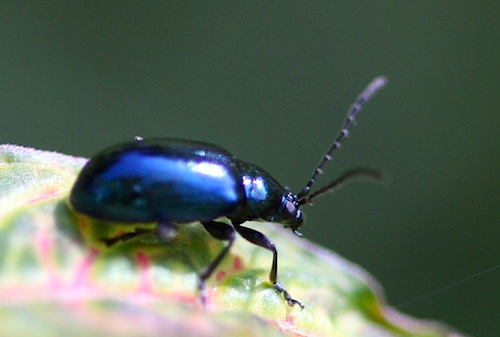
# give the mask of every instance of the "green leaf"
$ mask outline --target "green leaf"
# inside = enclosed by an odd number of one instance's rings
[[[178,237],[168,243],[161,240],[153,233],[154,224],[130,224],[106,223],[75,214],[67,204],[66,200],[72,184],[85,159],[11,145],[0,145],[0,314],[2,335],[9,336],[184,336],[378,336],[412,336],[427,337],[460,336],[444,325],[417,320],[399,313],[385,304],[380,286],[371,276],[358,266],[304,239],[298,238],[278,225],[257,222],[248,224],[262,231],[274,241],[279,251],[279,279],[291,294],[306,305],[305,309],[288,306],[268,280],[272,256],[269,252],[238,237],[230,254],[207,283],[207,304],[202,306],[197,286],[197,275],[223,247],[225,243],[212,239],[199,224],[181,225]],[[136,238],[107,247],[102,241],[139,229],[145,232]]]

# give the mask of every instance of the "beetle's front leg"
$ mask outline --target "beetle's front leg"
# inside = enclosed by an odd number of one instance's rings
[[[300,301],[296,300],[292,297],[281,283],[277,282],[277,264],[278,256],[277,251],[273,242],[263,234],[255,230],[245,227],[238,225],[234,225],[237,232],[243,237],[252,243],[271,251],[273,254],[273,258],[272,265],[270,273],[270,280],[273,284],[274,287],[278,292],[283,293],[284,298],[290,306],[297,304],[303,309],[304,305]]]

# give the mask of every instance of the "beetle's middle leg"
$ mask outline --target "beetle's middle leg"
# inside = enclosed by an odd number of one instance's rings
[[[209,221],[205,222],[202,222],[202,224],[212,237],[219,240],[228,241],[228,244],[224,248],[217,256],[205,269],[199,276],[199,282],[198,286],[200,291],[201,297],[203,304],[205,304],[205,283],[207,279],[211,276],[224,257],[226,256],[233,244],[235,239],[235,231],[233,227],[225,223],[214,221]]]

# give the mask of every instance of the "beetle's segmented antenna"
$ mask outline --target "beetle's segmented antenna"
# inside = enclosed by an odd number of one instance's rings
[[[382,179],[383,177],[381,172],[370,169],[358,168],[360,169],[355,169],[345,172],[339,177],[333,181],[328,184],[304,197],[299,200],[299,205],[308,204],[314,199],[319,196],[328,192],[331,191],[345,182],[357,176],[361,176],[368,177],[376,179]]]
[[[349,109],[346,119],[340,133],[325,154],[306,185],[298,195],[298,198],[302,198],[309,193],[319,174],[321,174],[325,165],[332,159],[332,153],[341,146],[342,141],[348,136],[350,127],[355,123],[356,118],[363,106],[365,104],[381,89],[387,84],[387,78],[383,76],[379,76],[374,79],[361,93],[356,99]]]

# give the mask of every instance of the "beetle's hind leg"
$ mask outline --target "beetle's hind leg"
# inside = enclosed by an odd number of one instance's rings
[[[105,247],[110,247],[121,241],[127,241],[137,236],[138,234],[135,232],[130,232],[132,233],[127,233],[119,236],[107,239],[102,239],[102,242],[107,246]]]
[[[222,260],[227,254],[232,246],[234,242],[235,237],[235,233],[234,228],[230,225],[221,222],[211,221],[206,222],[202,222],[202,224],[212,237],[216,239],[229,242],[224,248],[217,256],[205,269],[199,276],[199,282],[198,286],[200,291],[201,299],[204,306],[205,304],[205,282],[213,273]]]
[[[145,234],[154,233],[160,238],[165,241],[170,241],[176,237],[178,232],[178,228],[175,224],[168,222],[159,222],[155,229],[143,228],[138,227],[132,232],[124,233],[112,238],[105,238],[101,241],[108,247],[112,246],[119,242],[123,242],[128,241],[134,238]]]
[[[119,242],[124,242],[134,238],[140,235],[151,232],[151,230],[139,228],[136,228],[134,232],[130,232],[119,235],[115,237],[109,238],[103,238],[102,241],[107,247],[110,247],[114,245]]]
[[[304,305],[299,301],[291,297],[291,296],[285,288],[281,283],[277,282],[277,260],[278,258],[277,251],[273,242],[263,234],[255,230],[239,225],[235,225],[235,228],[238,233],[247,240],[254,244],[271,251],[273,254],[273,258],[272,265],[270,273],[270,280],[273,284],[274,287],[278,292],[283,293],[284,298],[290,306],[297,304],[303,309]]]

